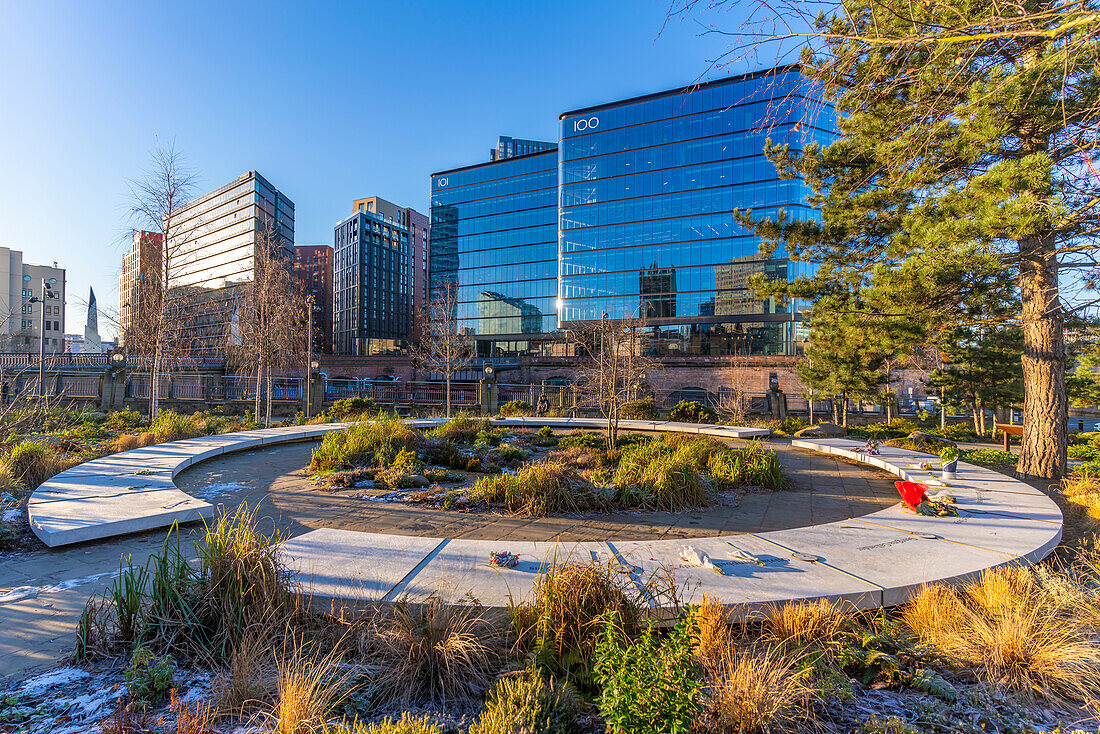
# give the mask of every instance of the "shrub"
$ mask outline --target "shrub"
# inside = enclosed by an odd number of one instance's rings
[[[1093,471],[1086,471],[1062,480],[1061,489],[1067,500],[1082,507],[1087,515],[1095,520],[1100,520],[1100,473]]]
[[[804,428],[808,427],[808,423],[802,419],[796,416],[789,416],[779,421],[772,421],[767,424],[768,428],[776,435],[789,436]]]
[[[936,427],[925,430],[927,433],[954,441],[973,441],[978,439],[978,436],[971,427],[964,423],[949,424],[943,429]]]
[[[980,679],[1001,688],[1019,692],[1066,697],[1080,701],[1090,701],[1100,683],[1100,650],[1093,637],[1091,604],[1080,603],[1080,594],[1065,595],[1037,582],[1034,572],[1026,569],[1005,567],[984,572],[979,581],[961,592],[949,587],[926,586],[903,610],[903,620],[922,642],[931,644],[974,669]],[[1070,579],[1058,577],[1062,584],[1073,585]]]
[[[799,668],[794,660],[784,656],[775,648],[741,649],[731,643],[726,643],[710,671],[706,698],[699,729],[718,734],[741,734],[797,731],[809,717],[812,693],[805,681],[808,670]]]
[[[23,441],[12,446],[4,458],[4,462],[8,467],[11,475],[19,481],[28,489],[33,489],[54,473],[52,470],[54,462],[50,449],[44,443],[36,441]]]
[[[627,403],[622,406],[620,410],[621,417],[628,419],[655,421],[659,419],[659,410],[653,397],[648,397],[641,400]]]
[[[274,734],[309,734],[326,731],[332,711],[347,697],[349,674],[341,668],[340,660],[332,654],[322,656],[311,655],[299,645],[288,659],[282,662],[278,671],[276,704],[270,716]]]
[[[1070,445],[1067,450],[1068,458],[1083,461],[1095,461],[1100,460],[1100,448],[1090,443],[1086,444],[1078,444]]]
[[[205,420],[200,427],[198,419],[200,414],[190,417],[181,416],[173,410],[161,410],[150,424],[150,431],[155,437],[155,443],[161,443],[194,437],[205,433]]]
[[[153,702],[168,692],[173,686],[174,663],[168,655],[156,656],[149,648],[138,646],[132,653],[129,666],[123,673],[129,695],[136,700],[144,702]]]
[[[533,408],[530,403],[522,400],[511,400],[500,406],[498,412],[501,417],[524,416],[529,416],[533,414]]]
[[[223,512],[212,526],[207,526],[203,541],[199,548],[199,578],[202,590],[203,606],[202,616],[217,633],[217,649],[224,651],[229,645],[239,643],[246,632],[258,623],[268,621],[288,607],[291,598],[288,581],[288,573],[281,563],[278,549],[281,539],[278,533],[267,535],[259,530],[254,511],[242,505],[231,515]]]
[[[581,447],[587,449],[603,450],[606,445],[606,440],[602,433],[588,432],[573,432],[565,436],[560,437],[557,444],[559,449],[566,449],[574,447]]]
[[[502,435],[500,431],[492,428],[487,428],[478,431],[473,445],[478,448],[486,448],[499,446],[502,439]]]
[[[445,603],[436,595],[422,602],[412,602],[405,598],[396,602],[388,615],[376,624],[372,640],[385,666],[378,682],[379,688],[405,704],[475,698],[484,693],[499,658],[499,642],[492,626],[479,606]]]
[[[117,433],[127,433],[132,432],[146,423],[138,412],[130,409],[122,410],[109,413],[104,420],[104,425]]]
[[[225,671],[217,677],[214,687],[216,708],[220,715],[243,716],[268,700],[276,691],[276,680],[266,675],[264,671],[264,662],[271,642],[264,638],[262,627],[245,634],[229,653]]]
[[[357,422],[341,430],[326,434],[321,443],[313,452],[310,467],[314,472],[332,472],[358,465],[376,465],[382,467],[389,467],[402,451],[414,449],[421,441],[420,434],[408,426],[400,417],[393,415],[383,415],[372,421]]]
[[[961,452],[961,456],[962,460],[969,463],[993,466],[1014,466],[1018,458],[1014,453],[996,449],[982,448],[977,449],[965,450]]]
[[[783,489],[785,484],[777,451],[764,448],[760,442],[752,440],[746,448],[742,449],[723,448],[712,453],[707,462],[707,471],[716,485],[728,487],[746,485],[758,486],[776,490]]]
[[[577,697],[567,685],[544,679],[537,670],[529,669],[520,674],[502,678],[491,691],[477,720],[468,730],[468,734],[515,734],[519,732],[529,732],[533,734],[570,734],[575,730],[577,715],[580,703]]]
[[[644,731],[665,734],[688,734],[700,708],[701,678],[694,656],[698,635],[693,609],[689,609],[664,641],[654,633],[651,621],[640,636],[632,641],[622,628],[620,616],[613,612],[604,620],[602,633],[595,653],[595,673],[602,690],[598,706],[609,731],[619,734]]]
[[[408,712],[404,712],[399,720],[387,718],[378,723],[366,725],[356,724],[349,734],[443,734],[443,730],[426,715],[415,716]]]
[[[509,512],[532,517],[538,517],[548,514],[566,512],[578,512],[604,508],[607,504],[590,483],[565,463],[548,459],[524,465],[514,472],[479,479],[469,493],[471,500],[503,505]]]
[[[553,675],[564,675],[580,686],[590,684],[590,663],[600,631],[600,618],[608,612],[616,612],[621,620],[621,626],[628,633],[633,630],[640,613],[635,590],[629,577],[615,571],[609,564],[570,562],[560,566],[554,565],[538,576],[532,602],[512,608],[513,622],[520,636],[519,647],[529,647],[533,662]]]
[[[681,401],[670,410],[670,421],[694,423],[715,423],[717,419],[717,415],[715,410],[709,406],[697,401]]]
[[[326,413],[333,421],[355,420],[366,416],[373,416],[379,413],[379,409],[372,398],[353,397],[344,399],[336,400]]]
[[[460,444],[473,444],[479,432],[484,431],[491,432],[493,428],[489,419],[475,419],[464,413],[460,413],[434,429],[429,433],[432,437]]]
[[[549,426],[542,426],[537,430],[536,434],[541,438],[545,439],[553,437],[553,429]]]

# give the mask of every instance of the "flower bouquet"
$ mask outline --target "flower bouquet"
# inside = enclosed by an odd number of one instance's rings
[[[518,565],[519,561],[518,555],[507,551],[492,551],[490,554],[490,565],[495,567],[506,568],[513,568]]]

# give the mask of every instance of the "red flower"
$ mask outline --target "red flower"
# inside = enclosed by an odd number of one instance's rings
[[[907,481],[897,481],[895,485],[905,503],[910,509],[915,510],[920,503],[927,500],[927,494],[928,486],[922,483]]]

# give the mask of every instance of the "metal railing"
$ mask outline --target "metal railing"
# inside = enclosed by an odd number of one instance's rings
[[[221,376],[194,374],[173,374],[160,376],[160,395],[167,400],[202,402],[232,402],[255,401],[257,393],[255,376]],[[278,377],[272,379],[272,400],[282,402],[293,402],[301,399],[302,378]],[[126,395],[127,399],[150,399],[151,376],[146,373],[132,373],[127,376]],[[261,399],[265,393],[266,384],[262,384],[260,389]]]

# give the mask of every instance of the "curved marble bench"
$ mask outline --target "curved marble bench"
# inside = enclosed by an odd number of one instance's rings
[[[382,602],[439,595],[455,602],[471,596],[489,608],[501,608],[529,598],[540,570],[570,560],[612,562],[625,570],[641,592],[649,589],[648,581],[673,568],[682,599],[691,600],[703,592],[724,604],[734,618],[790,601],[827,599],[856,610],[905,603],[924,583],[964,583],[974,580],[984,570],[1010,564],[1033,564],[1048,555],[1061,540],[1062,517],[1058,506],[1043,493],[1018,480],[978,466],[962,463],[949,491],[957,498],[959,518],[917,516],[898,505],[858,518],[797,529],[684,540],[561,543],[468,540],[402,536],[319,528],[291,539],[281,547],[285,558],[297,573],[303,592],[323,601]],[[857,451],[863,442],[843,439],[795,441],[795,446],[875,466],[907,479],[926,481],[933,476],[917,468],[929,455],[885,447],[879,456],[867,456]],[[683,544],[707,553],[723,573],[685,564],[679,556]],[[493,568],[487,562],[493,550],[506,550],[520,555],[521,563],[514,569]],[[664,598],[647,594],[652,616],[672,616]],[[742,553],[755,560],[737,560]]]
[[[200,462],[220,455],[272,444],[316,439],[347,424],[329,424],[263,429],[180,440],[119,453],[84,463],[56,475],[35,490],[28,501],[28,517],[32,530],[47,546],[52,547],[111,537],[210,518],[215,513],[215,506],[178,490],[172,479],[182,471]],[[668,422],[625,420],[619,423],[622,430],[662,430],[740,438],[769,435],[768,430]],[[564,418],[506,418],[492,421],[499,425],[532,426],[549,425],[558,429],[601,428],[606,424],[598,419]],[[440,424],[442,419],[408,420],[413,427],[428,428]]]
[[[57,474],[34,491],[28,501],[28,519],[35,534],[48,546],[53,547],[138,532],[213,517],[215,506],[178,490],[173,480],[178,473],[195,464],[220,455],[270,444],[315,439],[346,424],[326,424],[246,431],[180,440],[118,453],[87,462]]]

